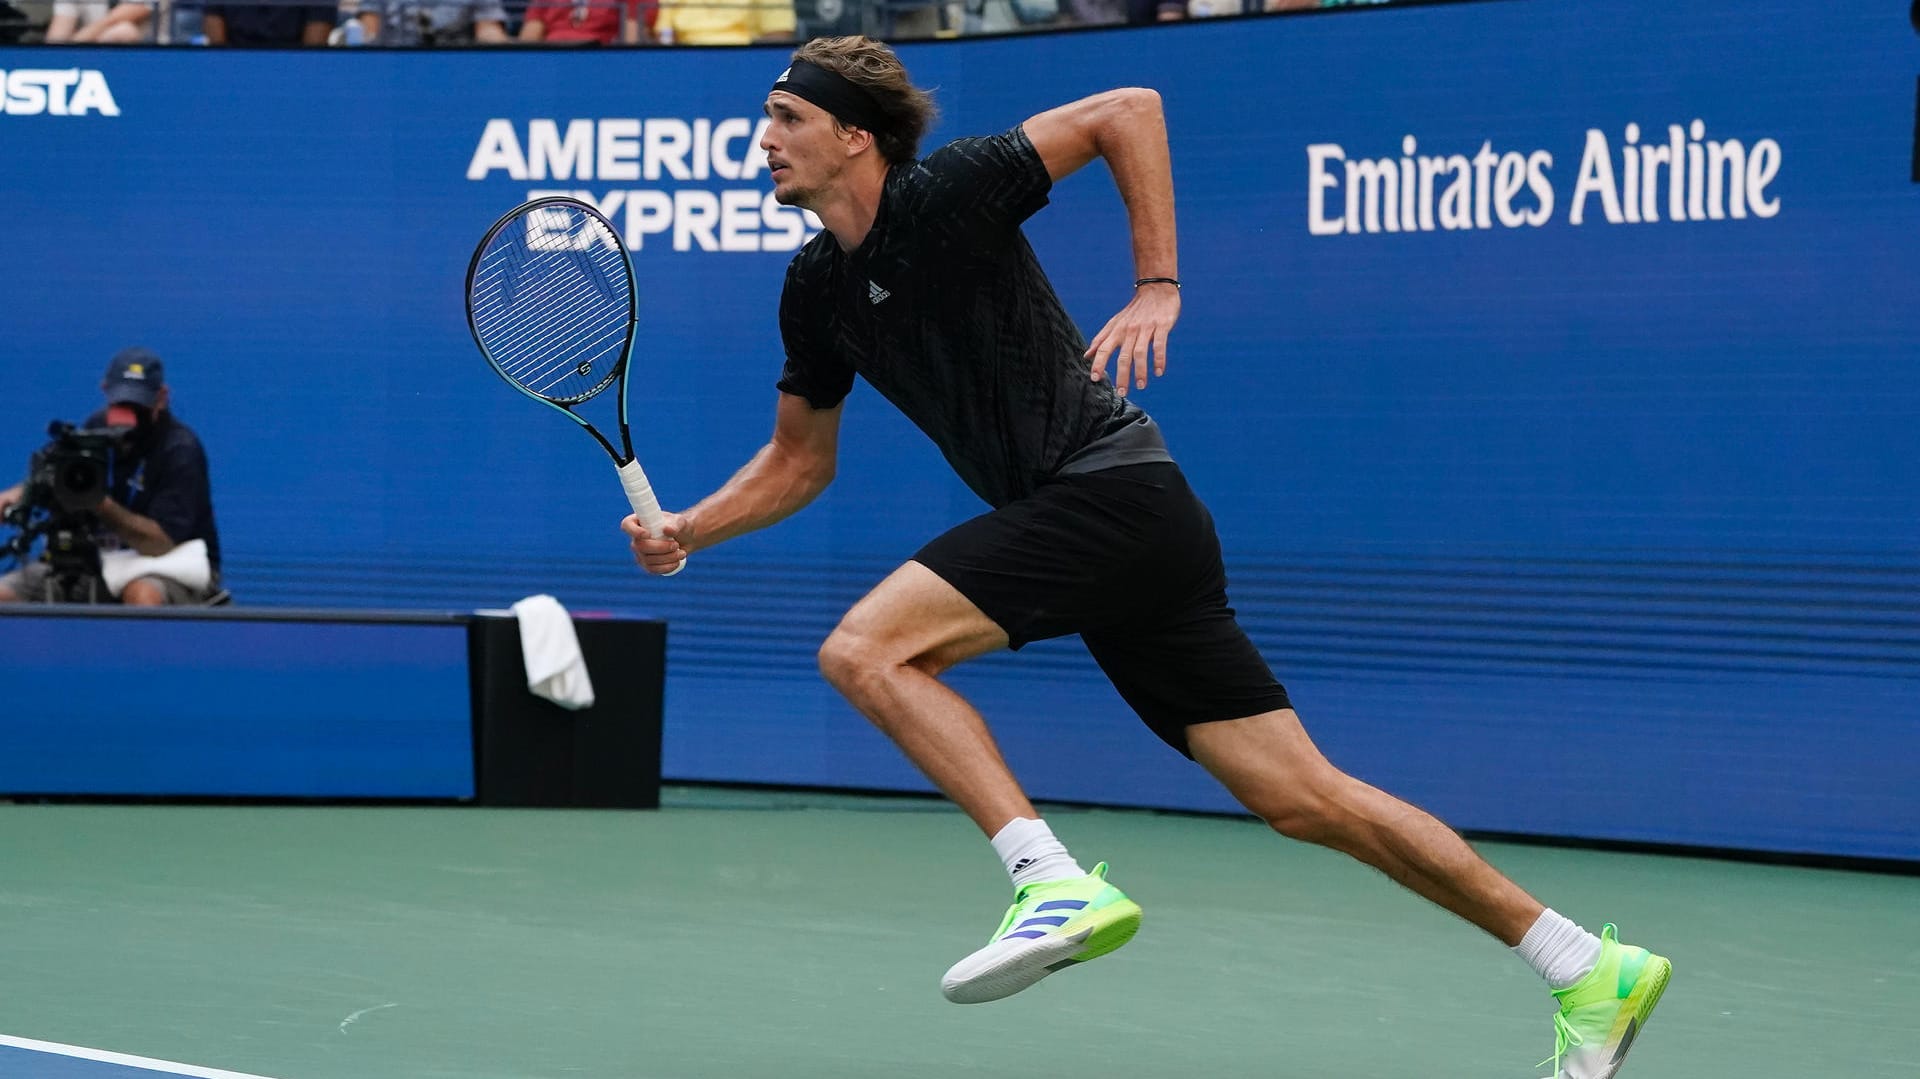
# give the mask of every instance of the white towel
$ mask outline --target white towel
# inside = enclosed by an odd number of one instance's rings
[[[525,598],[512,605],[511,610],[518,620],[528,686],[532,693],[568,709],[577,710],[591,707],[596,699],[570,615],[552,595],[540,594]]]
[[[167,578],[196,591],[204,591],[211,582],[211,567],[206,543],[200,539],[194,539],[177,545],[166,554],[158,556],[142,556],[132,550],[107,551],[101,555],[101,576],[111,595],[118,599],[127,584],[144,577]]]

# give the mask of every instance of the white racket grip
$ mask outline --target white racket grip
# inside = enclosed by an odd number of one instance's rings
[[[664,521],[661,509],[651,485],[638,461],[634,460],[618,466],[618,471],[629,502],[638,520],[655,538],[659,538]],[[670,576],[678,573],[686,564],[684,560],[664,576]]]

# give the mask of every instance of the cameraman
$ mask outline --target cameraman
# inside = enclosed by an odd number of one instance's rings
[[[211,500],[207,458],[198,436],[171,413],[161,358],[143,348],[127,348],[113,356],[103,382],[106,408],[87,419],[86,428],[106,426],[130,429],[115,457],[107,495],[93,510],[100,525],[93,538],[105,549],[128,548],[148,557],[166,554],[179,544],[196,538],[205,541],[213,574],[206,588],[194,588],[163,576],[140,577],[125,585],[120,602],[138,606],[203,603],[219,588],[220,549]],[[0,577],[0,602],[16,602],[42,596],[51,570],[45,561],[36,561]],[[22,498],[23,484],[0,492],[0,515]]]

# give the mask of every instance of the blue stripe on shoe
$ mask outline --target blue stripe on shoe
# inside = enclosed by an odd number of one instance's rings
[[[1023,929],[1032,926],[1041,925],[1058,926],[1063,925],[1069,920],[1064,916],[1031,917],[1021,922],[1016,928]]]
[[[1086,901],[1078,900],[1054,900],[1043,902],[1033,909],[1037,913],[1052,910],[1079,910],[1084,908],[1088,905]]]
[[[1018,938],[1040,938],[1047,935],[1044,931],[1036,930],[1011,932],[999,939],[1004,940]]]

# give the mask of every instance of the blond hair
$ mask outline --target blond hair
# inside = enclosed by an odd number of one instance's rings
[[[902,164],[916,159],[920,141],[936,120],[938,111],[930,95],[914,85],[895,53],[885,44],[863,36],[810,39],[793,53],[793,60],[807,62],[837,74],[868,94],[889,122],[889,130],[872,132],[880,154],[890,164]]]

